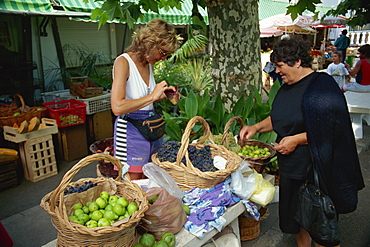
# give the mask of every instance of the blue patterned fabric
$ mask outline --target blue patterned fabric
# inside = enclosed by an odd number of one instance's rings
[[[190,215],[188,215],[188,220],[184,226],[188,231],[199,238],[203,238],[206,233],[215,228],[219,231],[221,231],[227,221],[222,216],[226,209],[240,201],[242,201],[246,207],[246,209],[257,221],[260,215],[256,206],[252,203],[246,200],[243,200],[231,192],[231,177],[229,176],[226,180],[211,188],[201,189],[196,187],[188,191],[184,192],[183,202],[190,207]]]

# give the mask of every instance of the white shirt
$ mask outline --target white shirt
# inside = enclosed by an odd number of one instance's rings
[[[136,66],[136,65],[129,55],[129,54],[125,53],[119,56],[124,56],[127,60],[129,64],[130,75],[126,83],[126,99],[139,99],[145,96],[150,94],[154,89],[156,85],[154,77],[152,65],[150,63],[149,66],[150,76],[149,87],[147,86],[145,82],[142,78]],[[151,110],[154,108],[153,104],[149,104],[149,105],[142,108],[139,110]],[[113,75],[114,73],[114,66],[113,68]]]

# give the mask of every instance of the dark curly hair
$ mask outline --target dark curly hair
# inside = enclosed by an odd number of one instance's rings
[[[370,45],[368,44],[362,46],[358,49],[358,53],[359,52],[367,57],[370,57]]]
[[[277,63],[278,62],[283,62],[289,65],[289,66],[293,66],[298,60],[301,60],[301,67],[311,67],[312,65],[313,57],[309,53],[310,49],[303,40],[288,39],[284,39],[279,41],[274,45],[273,50],[270,57],[271,62]]]

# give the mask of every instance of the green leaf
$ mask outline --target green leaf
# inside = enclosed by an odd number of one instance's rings
[[[245,98],[243,95],[235,104],[232,109],[232,113],[236,116],[242,116],[242,114],[245,104]]]
[[[176,140],[180,141],[182,136],[181,134],[181,130],[179,126],[176,122],[177,121],[173,120],[169,114],[165,112],[163,112],[164,118],[165,118],[166,126],[165,125],[166,134],[170,136],[172,140]]]
[[[186,115],[189,119],[192,118],[197,115],[198,109],[198,102],[194,93],[191,91],[187,96],[185,104],[185,109]]]

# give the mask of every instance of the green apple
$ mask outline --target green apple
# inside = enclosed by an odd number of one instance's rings
[[[79,218],[77,216],[73,215],[68,217],[70,218],[69,219],[72,221],[77,222],[75,221]]]
[[[75,203],[73,207],[75,211],[77,209],[82,209],[83,206],[82,203],[76,203],[76,205]]]
[[[107,200],[104,198],[100,197],[98,198],[97,198],[95,202],[97,203],[100,209],[104,209],[107,205]]]
[[[109,220],[114,220],[118,219],[118,215],[113,211],[108,210],[108,212],[107,210],[104,214],[104,218],[108,219]]]
[[[169,245],[163,240],[159,240],[161,241],[157,241],[152,247],[169,247]]]
[[[84,224],[90,220],[90,216],[86,214],[82,214],[78,216],[78,219],[82,219],[80,220],[84,221]]]
[[[84,225],[86,223],[81,219],[77,218],[75,222],[81,225]]]
[[[104,209],[99,209],[100,212],[102,212],[103,216],[106,210]]]
[[[146,247],[144,245],[140,243],[136,243],[136,244],[132,246],[134,247]]]
[[[99,210],[99,205],[95,202],[91,202],[89,206],[88,205],[90,212],[95,212],[93,211]]]
[[[98,222],[94,220],[88,220],[90,221],[86,222],[86,224],[85,224],[87,228],[94,228],[98,226]]]
[[[101,218],[98,222],[98,226],[101,227],[106,226],[110,226],[111,224],[111,223],[108,219],[104,218]]]
[[[102,217],[103,219],[103,213],[99,210],[94,211],[91,215],[91,219],[97,221],[99,221]]]
[[[112,202],[108,204],[111,205],[114,207],[117,203],[118,202]]]
[[[105,211],[110,211],[108,210],[113,211],[113,206],[110,204],[109,204],[105,207]]]
[[[83,206],[82,209],[83,210],[85,214],[89,214],[90,212],[89,208],[87,206]]]
[[[77,217],[82,214],[84,214],[84,211],[80,208],[75,210],[74,211],[73,215],[77,216]]]
[[[93,202],[91,201],[90,201],[86,203],[86,206],[88,206]]]
[[[165,233],[161,236],[161,240],[165,241],[167,243],[168,247],[174,247],[176,244],[176,239],[175,235],[171,232],[167,232]]]
[[[130,202],[127,207],[127,210],[129,213],[131,215],[138,210],[138,206],[136,202]]]
[[[127,207],[129,203],[126,197],[120,197],[119,199],[118,197],[117,203],[122,205],[123,207]]]
[[[158,197],[159,197],[158,193],[157,195],[154,195],[148,198],[149,205],[150,204],[154,204]]]
[[[113,211],[119,216],[121,216],[125,214],[126,212],[126,208],[122,206],[123,205],[117,203],[113,208]]]
[[[139,241],[139,243],[140,243],[146,247],[151,247],[153,246],[155,242],[155,238],[154,235],[153,235],[149,233],[144,233],[141,237]]]
[[[187,216],[188,215],[190,214],[190,209],[188,205],[182,204],[182,206]]]
[[[109,193],[107,191],[103,191],[100,193],[100,197],[106,199],[108,201],[109,201],[109,197],[110,197]]]
[[[108,204],[117,203],[118,197],[115,195],[111,195],[109,198],[108,202],[110,203]]]

